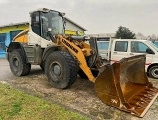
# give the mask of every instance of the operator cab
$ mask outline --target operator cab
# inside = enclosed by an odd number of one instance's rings
[[[64,34],[64,22],[65,24],[63,17],[64,14],[57,11],[51,10],[45,8],[41,8],[43,9],[40,9],[36,11],[34,11],[30,13],[31,19],[31,24],[30,29],[35,33],[43,38],[47,40],[50,40],[50,34],[53,35]]]

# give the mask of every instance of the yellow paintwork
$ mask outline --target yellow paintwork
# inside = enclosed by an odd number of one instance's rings
[[[13,41],[18,42],[27,43],[28,41],[28,34],[27,34],[29,30],[30,29],[27,29],[21,32],[13,38]]]
[[[90,81],[95,82],[95,78],[96,79],[93,75],[90,69],[87,64],[84,54],[82,50],[84,49],[85,51],[87,49],[88,51],[92,49],[89,48],[84,48],[82,49],[77,46],[72,42],[71,42],[64,38],[63,37],[62,35],[59,35],[57,41],[57,43],[55,44],[60,45],[66,47],[77,59],[79,63],[80,68],[82,69],[87,76]],[[67,42],[69,45],[73,46],[73,48],[75,48],[78,52],[77,53],[64,43],[63,40]]]
[[[82,40],[82,45],[86,48],[90,48],[90,45],[86,43],[83,41]]]
[[[87,48],[83,48],[82,51],[84,55],[84,56],[88,56],[92,55],[93,52],[92,49]]]
[[[69,30],[65,30],[65,35],[77,35],[76,31]],[[79,35],[83,36],[84,34],[84,32],[79,31]]]

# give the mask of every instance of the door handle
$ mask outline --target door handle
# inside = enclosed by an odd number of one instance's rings
[[[130,55],[135,55],[132,53],[130,53]]]
[[[117,54],[117,52],[112,52],[115,54]]]

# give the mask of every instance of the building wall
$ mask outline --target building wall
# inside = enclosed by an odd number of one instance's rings
[[[76,26],[70,22],[68,21],[66,21],[65,32],[65,34],[70,35],[76,35],[76,31],[79,31],[79,35],[84,35],[84,30],[80,28],[77,26]]]
[[[26,25],[19,25],[15,26],[12,26],[0,27],[0,58],[5,58],[5,52],[6,54],[5,50],[6,52],[6,47],[9,46],[10,43],[13,37],[18,33],[23,30],[28,28],[28,26]]]
[[[98,34],[87,34],[87,36],[92,37],[109,37],[114,38],[115,34],[116,33],[102,33]]]

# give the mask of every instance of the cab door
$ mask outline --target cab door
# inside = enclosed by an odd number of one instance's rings
[[[121,41],[113,41],[113,43],[111,51],[111,63],[117,62],[118,61],[122,59],[123,58],[128,57],[128,41],[123,40]]]
[[[102,58],[107,60],[108,58],[108,51],[109,45],[109,41],[97,41],[98,51]]]

